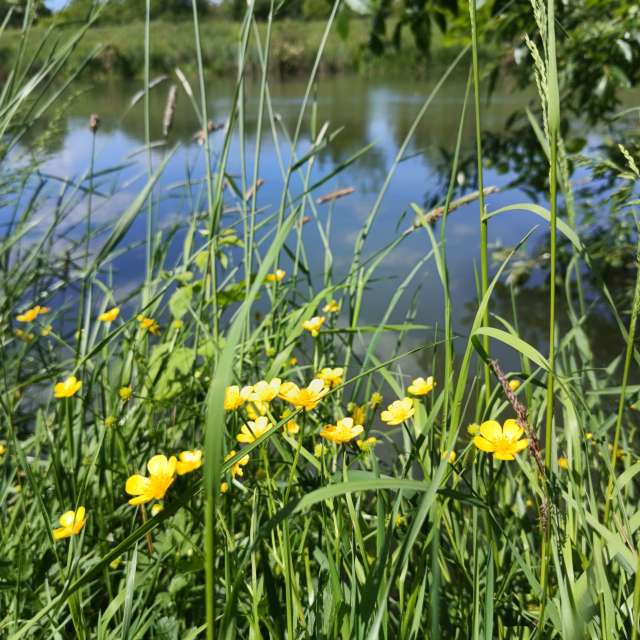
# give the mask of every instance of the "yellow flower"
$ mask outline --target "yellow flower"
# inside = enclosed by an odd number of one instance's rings
[[[227,482],[225,481],[223,481],[220,485],[220,493],[223,494],[227,492],[228,492],[229,486]]]
[[[150,333],[155,336],[160,335],[161,331],[159,324],[153,319],[140,314],[136,318],[139,323],[141,329]]]
[[[257,403],[268,403],[278,396],[281,385],[281,381],[279,378],[275,378],[267,383],[264,379],[253,385],[249,399]]]
[[[74,376],[70,376],[63,382],[57,383],[54,388],[54,396],[57,398],[66,398],[71,397],[77,393],[80,389],[83,383]]]
[[[237,476],[243,477],[243,471],[242,467],[247,465],[249,461],[249,455],[246,455],[241,458],[232,466],[230,470],[232,478],[234,478]],[[236,450],[232,450],[225,456],[224,460],[227,461],[237,455]]]
[[[148,477],[136,474],[129,477],[126,482],[125,491],[130,495],[137,496],[129,500],[129,505],[137,505],[149,502],[154,499],[159,500],[164,498],[166,492],[175,479],[175,474],[177,463],[175,456],[171,456],[168,460],[165,455],[155,455],[149,461],[147,465],[149,473]]]
[[[286,275],[286,271],[282,269],[278,268],[274,273],[267,274],[266,279],[265,277],[266,282],[281,282]]]
[[[339,385],[343,382],[344,368],[339,367],[333,368],[326,367],[316,374],[316,378],[322,379],[330,389]]]
[[[374,448],[378,441],[378,439],[372,436],[365,439],[357,440],[356,443],[357,445],[363,452],[368,453]]]
[[[37,305],[32,308],[28,310],[23,313],[16,316],[16,320],[19,322],[26,323],[31,322],[36,319],[39,315],[48,313],[50,310],[50,308]]]
[[[454,463],[457,457],[457,456],[456,452],[452,450],[451,452],[443,452],[441,456],[441,459],[447,459],[450,464]]]
[[[52,325],[49,324],[42,327],[41,332],[41,336],[45,337],[49,336],[53,329]]]
[[[115,416],[107,416],[105,419],[104,424],[105,422],[105,427],[109,428],[114,427],[117,421]]]
[[[164,509],[163,505],[160,503],[155,503],[151,508],[151,515],[155,517],[157,515]]]
[[[514,380],[509,381],[508,385],[511,390],[515,392],[521,386],[521,382],[517,379],[512,379]]]
[[[297,365],[298,363],[298,359],[294,356],[295,357],[291,357],[289,361],[289,365],[292,366],[292,367]]]
[[[178,456],[178,460],[176,464],[176,471],[178,475],[184,475],[201,467],[202,463],[202,452],[199,450],[188,450],[181,452]]]
[[[184,322],[183,321],[179,319],[175,319],[172,323],[172,327],[177,331],[181,330],[184,326]]]
[[[224,410],[234,410],[240,408],[248,399],[252,392],[252,387],[246,386],[241,389],[238,385],[227,386],[225,390],[224,405]]]
[[[325,450],[324,445],[321,443],[317,443],[314,447],[314,456],[318,458],[319,458],[324,454]]]
[[[14,332],[17,338],[18,338],[28,343],[33,341],[35,337],[33,333],[23,331],[23,330],[17,328]]]
[[[415,411],[414,402],[411,398],[406,397],[402,399],[394,401],[387,409],[381,413],[381,420],[389,425],[397,425],[414,415]]]
[[[534,503],[532,499],[531,498],[527,498],[525,501],[525,506],[528,508],[532,508],[534,505]]]
[[[357,424],[361,424],[365,422],[366,409],[366,405],[358,405],[352,402],[348,404],[348,408],[350,415]]]
[[[294,435],[298,433],[300,428],[294,417],[293,419],[287,421],[285,425],[286,432],[290,434]],[[282,419],[286,418],[293,412],[288,409],[282,413]]]
[[[241,431],[236,438],[238,442],[245,443],[251,443],[275,426],[270,422],[266,416],[260,416],[257,420],[249,422],[241,427]]]
[[[406,525],[406,518],[400,514],[397,514],[395,518],[395,524],[397,527]]]
[[[85,515],[85,506],[80,506],[76,511],[70,510],[64,513],[59,519],[61,527],[53,530],[53,537],[55,540],[59,540],[79,534],[86,522]]]
[[[3,456],[6,452],[6,447],[4,443],[0,443],[0,456]]]
[[[567,458],[565,457],[559,457],[557,461],[559,467],[565,470],[569,469],[569,463]]]
[[[360,435],[364,430],[363,425],[354,425],[354,419],[347,417],[340,420],[338,420],[336,425],[326,425],[320,433],[320,436],[330,441],[337,443],[346,443]]]
[[[467,432],[471,435],[473,436],[478,435],[481,426],[476,423],[473,423],[467,427]]]
[[[593,439],[593,433],[591,432],[587,432],[585,435],[586,439],[589,440]]]
[[[370,400],[370,404],[372,408],[376,408],[378,406],[382,403],[383,397],[379,392],[374,392],[371,397]]]
[[[98,316],[98,320],[106,323],[110,323],[116,320],[120,312],[120,307],[114,307],[109,309]]]
[[[321,316],[315,316],[310,319],[302,324],[303,328],[311,333],[312,337],[317,337],[321,328],[325,321],[325,317]]]
[[[511,460],[515,459],[515,455],[524,449],[528,446],[528,439],[520,439],[524,432],[515,419],[507,419],[502,427],[497,421],[491,420],[482,423],[479,428],[480,434],[473,438],[473,442],[477,448],[483,451],[494,454],[494,458],[501,460]]]
[[[328,392],[324,381],[320,379],[313,379],[307,388],[300,389],[297,385],[291,382],[286,382],[282,384],[279,395],[284,400],[297,407],[302,407],[307,411],[313,409]]]
[[[408,392],[413,395],[420,396],[426,395],[432,391],[435,385],[433,377],[429,376],[426,380],[421,377],[414,379],[412,383],[408,388]]]
[[[133,391],[131,386],[124,386],[119,389],[118,393],[120,397],[123,401],[125,401],[129,400],[132,395]]]
[[[340,305],[336,300],[332,299],[323,307],[323,312],[328,313],[335,313],[340,311]]]

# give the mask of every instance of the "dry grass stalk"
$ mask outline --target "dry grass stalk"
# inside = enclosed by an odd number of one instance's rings
[[[352,187],[345,188],[339,189],[329,193],[322,196],[317,199],[317,204],[322,204],[333,201],[351,194],[356,190]]]
[[[163,117],[163,136],[167,137],[173,123],[176,110],[177,94],[177,89],[176,85],[172,85],[169,90]]]

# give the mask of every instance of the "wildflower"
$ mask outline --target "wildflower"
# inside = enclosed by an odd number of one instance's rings
[[[172,328],[178,331],[182,329],[184,325],[183,321],[179,319],[175,319],[172,323]]]
[[[413,395],[417,396],[421,396],[426,395],[432,391],[435,385],[434,378],[430,376],[426,379],[419,377],[413,380],[411,385],[408,388],[408,392]]]
[[[338,420],[336,425],[326,425],[320,433],[320,436],[330,441],[342,444],[350,441],[355,438],[364,431],[363,425],[354,425],[354,419],[347,417],[340,420]]]
[[[285,425],[285,428],[288,434],[294,435],[298,433],[300,429],[299,425],[294,418],[287,421]],[[282,419],[284,419],[291,415],[292,411],[288,410],[283,411]]]
[[[309,320],[304,322],[302,326],[306,330],[310,332],[312,337],[317,337],[319,334],[321,328],[325,321],[325,316],[314,316]]]
[[[266,353],[267,357],[272,358],[276,355],[277,352],[275,348],[271,346],[270,346],[265,349],[265,355]]]
[[[515,459],[515,455],[527,447],[528,443],[528,439],[520,439],[523,434],[523,430],[514,419],[507,419],[502,427],[497,421],[491,420],[482,423],[479,429],[480,435],[474,436],[473,441],[476,447],[481,450],[489,453],[493,453],[495,458],[499,460],[511,460]]]
[[[255,402],[268,403],[278,396],[281,385],[281,381],[279,378],[275,378],[268,382],[262,380],[253,385],[251,394],[250,394],[249,399]]]
[[[39,315],[48,313],[50,310],[50,308],[37,305],[32,308],[28,310],[23,313],[16,316],[16,320],[19,322],[26,323],[31,322],[36,319]]]
[[[70,510],[64,513],[59,519],[61,527],[53,530],[53,537],[55,540],[59,540],[79,534],[86,522],[85,515],[85,506],[80,506],[76,511]]]
[[[559,457],[557,461],[558,465],[561,469],[568,470],[569,466],[568,458],[564,457]]]
[[[382,403],[383,397],[379,392],[374,392],[371,397],[370,400],[370,404],[372,408],[376,408],[378,406]]]
[[[232,466],[230,470],[232,478],[234,478],[237,476],[243,477],[243,471],[242,467],[247,465],[249,461],[249,455],[246,455],[241,458],[234,464]],[[232,450],[225,456],[224,460],[225,462],[233,458],[238,453],[234,450]]]
[[[335,313],[340,311],[340,305],[336,300],[332,299],[323,307],[323,312],[328,313]]]
[[[109,563],[109,566],[112,570],[116,570],[121,563],[122,559],[120,555],[113,560]]]
[[[274,273],[267,274],[265,281],[268,282],[279,282],[283,280],[286,275],[286,271],[282,269],[278,268]]]
[[[319,458],[324,454],[325,450],[324,445],[321,443],[317,443],[314,447],[314,457]]]
[[[109,428],[114,427],[117,421],[115,416],[107,416],[104,421],[105,427]]]
[[[126,482],[125,488],[125,492],[136,497],[129,499],[129,505],[136,505],[146,503],[154,499],[159,500],[164,498],[166,492],[175,479],[175,474],[177,463],[175,456],[171,456],[168,460],[165,455],[155,455],[149,461],[147,465],[149,473],[148,477],[136,474],[129,477]]]
[[[585,435],[586,439],[589,440],[593,439],[593,433],[591,432],[587,432]]]
[[[467,427],[467,432],[471,435],[473,436],[478,435],[481,426],[476,423],[473,423]]]
[[[124,386],[119,389],[118,393],[121,399],[126,402],[127,401],[131,398],[133,391],[131,386]]]
[[[4,443],[0,443],[0,456],[3,456],[6,452],[6,446]]]
[[[136,319],[139,323],[141,329],[150,333],[155,336],[160,335],[161,330],[159,324],[152,318],[139,314]]]
[[[324,381],[320,379],[313,379],[307,388],[300,389],[296,384],[289,382],[283,383],[280,389],[280,397],[291,404],[297,407],[302,407],[307,411],[316,407],[319,402],[328,392]]]
[[[402,399],[394,401],[387,409],[381,413],[381,420],[389,425],[397,425],[414,415],[415,411],[414,402],[411,398],[406,397]]]
[[[531,498],[527,498],[525,501],[525,506],[528,508],[532,508],[534,505],[534,503],[532,499]]]
[[[378,439],[372,436],[365,439],[361,439],[356,441],[356,445],[360,448],[361,451],[368,453],[374,448],[378,441]]]
[[[238,442],[245,443],[251,443],[275,426],[270,422],[266,416],[260,416],[257,420],[249,422],[241,427],[241,431],[236,438]]]
[[[622,460],[625,456],[626,455],[624,450],[620,448],[618,448],[616,452],[616,457],[618,460]],[[608,447],[610,451],[613,451],[613,445],[609,443]]]
[[[45,337],[49,336],[53,329],[52,325],[49,324],[42,327],[41,332],[41,336]]]
[[[160,513],[162,510],[163,512],[164,506],[160,503],[155,503],[151,508],[151,515],[154,517]]]
[[[79,391],[82,385],[82,382],[72,375],[63,382],[57,383],[54,388],[54,396],[57,398],[66,398],[71,397]]]
[[[178,460],[176,464],[176,471],[178,475],[184,475],[201,467],[202,463],[202,452],[199,450],[188,450],[181,452],[178,456]]]
[[[406,523],[406,518],[400,514],[397,514],[394,521],[396,527],[404,526]]]
[[[225,481],[223,481],[220,485],[220,492],[221,494],[225,494],[229,489],[229,484]]]
[[[316,374],[316,378],[322,379],[330,389],[339,385],[343,382],[344,368],[339,367],[333,368],[326,367]]]
[[[224,405],[224,410],[234,410],[240,408],[248,399],[252,392],[252,387],[246,386],[241,389],[238,385],[227,386],[225,390]]]
[[[289,365],[292,367],[296,366],[298,363],[298,359],[294,356],[295,357],[291,357],[289,361]]]
[[[449,464],[453,464],[456,460],[457,456],[456,452],[452,450],[453,451],[449,452],[446,451],[442,453],[441,458],[442,460],[447,459],[449,463]]]
[[[114,307],[102,313],[98,316],[98,320],[105,323],[110,323],[116,320],[120,312],[120,307]]]
[[[508,385],[511,390],[511,391],[515,392],[521,386],[521,382],[517,379],[512,379],[514,380],[509,381]]]
[[[15,333],[16,337],[28,343],[33,341],[35,338],[34,334],[29,332],[26,332],[20,329],[15,329]]]
[[[365,421],[366,409],[366,405],[359,405],[352,402],[348,404],[348,408],[350,415],[357,424],[361,424]]]

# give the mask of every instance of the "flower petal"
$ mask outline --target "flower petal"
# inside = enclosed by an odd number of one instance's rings
[[[529,439],[523,439],[514,443],[513,447],[514,447],[515,452],[519,452],[523,450],[528,447],[529,443]]]
[[[491,453],[496,449],[493,443],[487,440],[481,436],[474,436],[473,441],[474,445],[479,449],[483,451]]]
[[[495,441],[502,437],[502,427],[497,421],[493,420],[483,422],[480,426],[480,433],[486,440],[491,441]]]
[[[152,457],[149,461],[147,465],[148,470],[151,475],[158,475],[166,473],[168,461],[165,455],[160,454]]]
[[[503,428],[503,435],[513,441],[518,440],[522,435],[524,431],[520,426],[515,419],[509,419],[504,422]]]
[[[503,451],[498,451],[494,453],[494,458],[500,460],[514,460],[515,456],[511,453]]]
[[[62,527],[70,527],[73,525],[74,521],[75,512],[72,510],[70,510],[60,515],[59,522]]]
[[[125,485],[125,491],[130,495],[140,495],[144,494],[149,490],[150,486],[150,482],[149,478],[136,474],[128,478]]]

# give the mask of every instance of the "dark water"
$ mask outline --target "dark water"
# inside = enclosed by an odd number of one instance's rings
[[[329,122],[331,131],[343,128],[331,144],[318,155],[311,181],[322,178],[368,143],[374,146],[361,159],[319,189],[317,196],[341,187],[355,187],[355,194],[319,208],[321,223],[332,217],[330,237],[335,281],[346,271],[352,259],[355,238],[374,202],[399,147],[419,109],[440,76],[435,70],[432,81],[417,82],[409,78],[378,80],[338,76],[320,80],[316,95],[318,124]],[[40,170],[51,193],[51,208],[62,178],[86,185],[92,145],[88,122],[90,114],[98,113],[102,122],[96,137],[95,188],[93,223],[99,237],[99,227],[117,219],[147,180],[143,101],[131,107],[131,99],[141,88],[139,83],[112,81],[89,87],[73,97],[50,123],[45,144],[46,158]],[[411,202],[427,208],[443,202],[464,100],[467,76],[453,76],[439,92],[421,122],[392,181],[366,245],[365,256],[375,252],[412,223]],[[154,148],[152,155],[155,167],[176,143],[176,150],[155,190],[154,215],[157,231],[187,221],[190,211],[207,208],[202,183],[185,190],[184,182],[198,183],[203,173],[203,151],[193,138],[199,123],[185,94],[179,92],[175,122],[165,145]],[[455,329],[464,335],[476,308],[475,274],[479,268],[478,202],[473,202],[451,213],[447,225],[447,250]],[[383,262],[363,306],[363,322],[379,322],[404,276],[432,249],[424,230],[413,234]],[[433,259],[426,261],[389,320],[402,323],[409,308],[414,307],[414,322],[442,326],[443,294]],[[547,295],[542,274],[534,274],[521,293],[517,304],[524,336],[539,348],[544,350],[547,331]],[[490,221],[490,244],[496,248],[514,246],[532,227],[538,227],[524,249],[523,257],[545,241],[545,223],[533,214],[513,212]],[[270,84],[271,105],[279,117],[280,147],[286,165],[290,154],[283,130],[292,135],[306,85],[299,81]],[[518,176],[508,169],[509,157],[486,168],[485,185],[501,188],[488,199],[488,210],[534,199],[546,206],[544,194],[508,187]],[[258,193],[258,204],[267,213],[277,207],[284,184],[274,141],[265,121],[260,176],[265,181]],[[536,98],[505,86],[495,92],[483,112],[483,131],[500,137],[508,118]],[[139,244],[114,262],[111,276],[120,298],[144,279],[144,248]],[[209,115],[215,123],[225,123],[232,106],[233,82],[213,78],[209,84]],[[246,92],[245,159],[248,177],[252,175],[259,87],[249,85]],[[303,230],[311,272],[321,273],[326,255],[315,223],[309,223]],[[69,199],[64,227],[69,233],[60,239],[61,252],[79,230],[75,226],[86,213],[86,198],[80,192]],[[620,349],[608,314],[596,313],[590,326],[604,352]],[[162,116],[169,83],[165,82],[151,92],[151,140],[161,140]],[[498,286],[492,304],[492,311],[512,321],[512,303],[507,285]],[[461,156],[472,157],[474,146],[472,105],[467,106]],[[239,182],[242,167],[237,131],[231,148],[229,173]],[[34,135],[14,154],[15,162],[24,162],[27,155],[38,151],[41,141]],[[458,174],[456,197],[470,190],[474,177],[469,169]],[[145,217],[140,215],[126,241],[144,240]],[[181,234],[176,235],[169,249],[169,266],[181,255]],[[215,161],[221,149],[222,130],[210,136]],[[395,337],[381,343],[381,357],[392,355]],[[298,148],[303,151],[310,146],[308,119]],[[424,341],[423,334],[407,339],[407,348]],[[587,137],[588,145],[597,144],[599,131],[591,131]],[[231,213],[223,219],[223,227],[239,222]],[[291,192],[300,192],[300,180],[295,178]],[[499,354],[515,364],[503,351]]]

